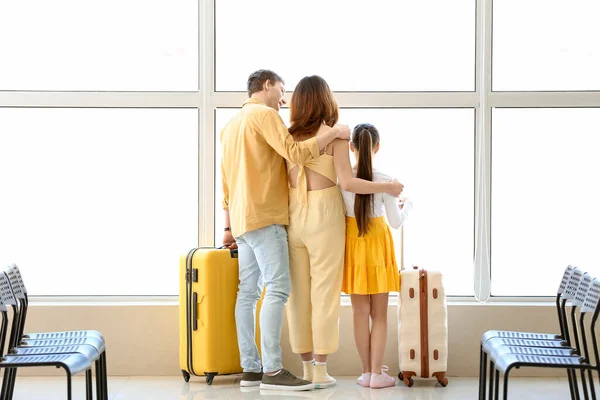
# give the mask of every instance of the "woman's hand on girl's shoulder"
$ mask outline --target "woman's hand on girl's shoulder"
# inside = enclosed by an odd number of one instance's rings
[[[351,136],[351,132],[349,126],[341,124],[335,124],[333,128],[336,129],[337,135],[337,140],[341,140],[347,143],[350,140]]]

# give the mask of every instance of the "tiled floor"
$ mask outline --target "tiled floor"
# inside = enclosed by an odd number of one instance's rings
[[[477,399],[477,378],[449,378],[450,384],[445,388],[435,386],[433,381],[417,381],[411,389],[400,383],[394,388],[377,390],[359,387],[351,377],[338,378],[338,385],[334,388],[304,392],[289,393],[262,391],[258,388],[240,389],[238,376],[216,377],[212,386],[207,386],[202,378],[194,378],[186,384],[181,377],[109,377],[110,400],[198,400],[202,399],[229,400],[252,400],[261,399],[286,400],[306,399],[325,400],[381,400],[394,399],[417,400],[456,400]],[[550,378],[512,378],[509,393],[511,399],[544,400],[562,400],[570,398],[566,379]],[[31,400],[36,399],[51,400],[66,399],[66,379],[51,377],[36,378],[28,377],[19,377],[17,383],[14,400]],[[85,400],[84,381],[78,377],[74,381],[74,392],[73,400]]]

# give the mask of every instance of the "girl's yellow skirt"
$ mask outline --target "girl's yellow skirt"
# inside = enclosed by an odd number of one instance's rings
[[[367,295],[399,291],[400,285],[400,278],[395,256],[394,246],[391,231],[383,216],[370,219],[369,229],[365,236],[359,237],[356,219],[352,217],[346,217],[346,245],[342,291],[347,294],[354,294]]]

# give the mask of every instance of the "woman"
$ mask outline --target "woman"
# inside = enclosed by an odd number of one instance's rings
[[[326,363],[327,355],[338,350],[338,320],[345,248],[345,206],[337,183],[343,190],[360,194],[387,193],[397,197],[403,189],[399,182],[371,182],[353,177],[347,141],[337,140],[326,147],[319,157],[311,160],[304,165],[296,165],[286,160],[289,180],[290,220],[288,230],[290,264],[291,290],[287,306],[287,314],[291,346],[294,353],[301,354],[304,366],[304,379],[313,382],[316,388],[325,388],[335,385],[336,380],[327,374]],[[332,92],[324,79],[318,76],[310,76],[302,79],[294,89],[290,106],[290,133],[295,141],[303,141],[313,137],[323,129],[334,126],[338,120],[339,110]]]

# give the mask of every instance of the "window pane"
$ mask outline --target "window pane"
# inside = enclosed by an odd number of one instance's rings
[[[340,0],[307,0],[296,2],[273,0],[239,1],[234,0],[216,0],[216,91],[245,91],[248,74],[262,68],[274,70],[285,80],[287,89],[291,90],[304,75],[318,74],[325,78],[334,91],[474,91],[475,47],[475,0],[443,0],[405,1],[373,0],[369,2]]]
[[[500,91],[600,90],[600,76],[597,72],[600,68],[600,48],[597,44],[597,39],[600,35],[600,26],[597,21],[600,10],[600,3],[596,0],[574,0],[567,2],[563,0],[501,0],[493,3],[493,90]]]
[[[440,270],[444,273],[447,292],[452,295],[473,295],[473,242],[474,208],[474,110],[468,109],[341,109],[340,122],[352,126],[362,122],[372,122],[381,132],[381,147],[374,161],[375,167],[390,175],[394,176],[405,185],[404,195],[413,198],[414,206],[404,227],[404,267],[409,268],[414,264],[430,269]],[[220,147],[217,138],[216,217],[215,241],[220,245],[223,235],[223,216],[221,208]],[[217,109],[217,136],[223,126],[237,110],[231,109]],[[283,109],[281,114],[284,121],[289,121],[289,109]],[[400,237],[397,231],[394,238]]]
[[[25,0],[21,1],[1,1],[0,11],[0,90],[22,90],[179,91],[195,91],[198,87],[198,2],[194,0],[114,0],[92,1],[66,0]]]
[[[0,108],[0,227],[0,260],[5,264],[13,262],[21,267],[31,295],[176,295],[179,291],[177,270],[180,256],[198,243],[198,114],[196,109],[22,109]]]
[[[600,170],[600,160],[597,155],[600,144],[600,109],[495,109],[493,113],[492,227],[492,294],[502,296],[555,295],[564,269],[569,264],[575,264],[588,271],[598,271],[600,256],[597,251],[600,210],[597,199],[597,175]]]

